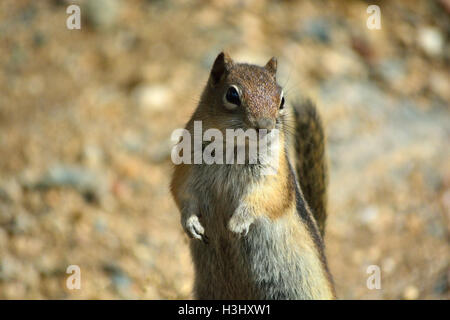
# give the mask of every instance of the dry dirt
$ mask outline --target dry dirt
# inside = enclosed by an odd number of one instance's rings
[[[179,223],[179,214],[169,194],[171,132],[185,123],[194,109],[215,56],[224,48],[237,60],[263,64],[272,56],[278,56],[280,82],[284,87],[288,99],[299,95],[312,97],[318,104],[327,129],[330,170],[329,216],[326,239],[328,261],[341,299],[448,299],[450,270],[450,164],[449,1],[381,1],[381,30],[369,30],[366,26],[368,2],[362,1],[151,1],[43,1],[1,0],[0,9],[0,299],[105,299],[109,298],[168,299],[190,298],[193,274],[186,238]],[[71,3],[81,4],[82,30],[68,30],[66,8]],[[80,290],[66,290],[66,269],[70,264],[81,267],[82,284]],[[366,285],[368,265],[381,267],[381,290],[369,290]]]

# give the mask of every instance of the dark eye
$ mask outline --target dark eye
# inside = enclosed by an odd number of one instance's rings
[[[241,103],[238,91],[237,90],[234,86],[230,86],[232,87],[229,87],[225,96],[227,102],[228,102],[235,105],[240,106]]]
[[[285,99],[283,96],[280,103],[280,108],[279,106],[280,110],[284,108],[285,100]]]

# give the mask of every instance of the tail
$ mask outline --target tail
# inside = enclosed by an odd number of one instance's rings
[[[325,155],[325,136],[321,119],[314,104],[311,101],[307,100],[300,103],[294,104],[294,113],[296,125],[295,137],[296,167],[297,174],[300,186],[305,199],[308,204],[317,223],[320,232],[323,237],[324,234],[327,214],[326,210],[327,202],[327,184],[328,178],[327,165]]]

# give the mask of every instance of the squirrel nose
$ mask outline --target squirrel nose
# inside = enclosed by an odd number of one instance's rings
[[[261,118],[256,121],[256,125],[257,129],[266,129],[270,131],[270,130],[274,128],[275,122],[273,119],[267,118]]]

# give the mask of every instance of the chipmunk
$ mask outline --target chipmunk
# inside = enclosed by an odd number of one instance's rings
[[[223,164],[190,164],[182,163],[175,166],[170,188],[181,215],[181,223],[186,233],[191,237],[190,246],[195,271],[194,296],[198,299],[335,299],[335,291],[324,253],[323,236],[326,213],[326,181],[327,171],[324,150],[324,135],[320,119],[313,104],[309,102],[288,106],[283,95],[283,91],[276,79],[277,61],[274,57],[263,67],[249,64],[234,62],[228,54],[222,52],[216,58],[198,106],[186,126],[186,130],[193,133],[194,121],[202,121],[202,131],[215,128],[223,132],[227,129],[279,130],[278,139],[268,142],[272,146],[278,146],[282,151],[269,156],[265,163]],[[262,170],[276,162],[278,166],[275,174],[261,174]]]

